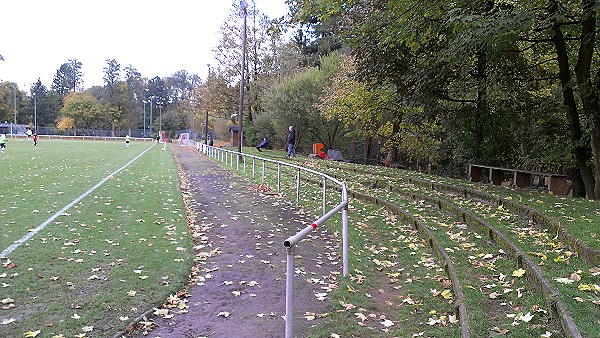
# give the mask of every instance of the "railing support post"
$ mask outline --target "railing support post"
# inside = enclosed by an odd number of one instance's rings
[[[293,338],[293,320],[294,298],[293,294],[294,288],[294,246],[286,248],[287,259],[286,280],[286,303],[285,326],[285,338]]]
[[[322,199],[323,207],[323,215],[327,214],[326,213],[326,179],[324,176],[323,181],[323,195]]]
[[[296,204],[299,204],[300,198],[300,169],[297,169],[296,188]]]
[[[343,276],[346,277],[348,273],[348,241],[348,199],[347,190],[344,184],[342,191],[342,201],[347,203],[342,210],[342,240],[343,270]]]
[[[277,192],[280,192],[281,178],[281,166],[278,162],[277,167]]]
[[[262,164],[262,171],[261,180],[261,184],[264,184],[265,180],[265,162],[263,159]]]

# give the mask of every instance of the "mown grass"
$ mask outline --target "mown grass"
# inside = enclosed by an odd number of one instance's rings
[[[0,269],[1,297],[11,308],[0,313],[0,336],[21,337],[26,332],[40,331],[38,337],[109,337],[126,326],[145,311],[163,303],[166,298],[184,285],[192,263],[191,240],[187,229],[184,206],[179,191],[177,168],[169,151],[161,151],[162,147],[155,147],[57,218],[38,234],[7,256]],[[119,168],[147,149],[151,144],[134,143],[127,149],[122,142],[41,141],[35,149],[29,142],[13,142],[9,141],[8,149],[0,163],[1,180],[0,197],[3,230],[0,245],[2,250]]]

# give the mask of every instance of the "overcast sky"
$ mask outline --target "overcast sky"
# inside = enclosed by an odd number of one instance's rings
[[[103,71],[107,59],[114,59],[120,64],[122,70],[131,63],[144,77],[168,76],[182,69],[205,78],[209,64],[214,64],[211,50],[218,44],[218,30],[231,11],[235,0],[172,0],[166,1],[136,0],[7,0],[0,7],[0,20],[3,30],[0,39],[0,53],[6,61],[0,61],[0,80],[15,82],[21,90],[28,91],[31,84],[39,78],[48,89],[58,68],[70,59],[78,59],[82,64],[85,88],[103,84]],[[258,10],[273,18],[285,15],[288,11],[284,0],[255,0]]]

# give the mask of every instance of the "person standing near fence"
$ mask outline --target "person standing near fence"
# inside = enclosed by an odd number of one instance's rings
[[[38,142],[38,137],[39,137],[37,133],[35,133],[32,135],[33,143],[34,141],[34,146],[37,146]]]
[[[296,157],[295,146],[295,131],[293,126],[289,126],[289,132],[287,142],[288,140],[288,151],[287,158],[290,158],[293,153],[293,155],[294,159]]]
[[[1,135],[0,133],[0,152],[4,153],[6,145],[7,140],[6,135],[6,133],[2,133]]]
[[[125,147],[129,147],[130,141],[130,137],[128,133],[125,138]]]

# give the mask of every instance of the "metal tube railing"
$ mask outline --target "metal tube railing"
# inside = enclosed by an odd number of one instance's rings
[[[289,163],[258,157],[253,155],[240,153],[220,148],[212,147],[202,144],[203,153],[215,158],[219,158],[227,165],[227,154],[231,154],[231,167],[233,167],[233,156],[237,154],[238,159],[236,168],[239,172],[239,158],[243,156],[244,164],[244,173],[246,172],[245,167],[245,161],[248,156],[252,158],[252,176],[254,179],[255,173],[255,159],[262,160],[262,166],[261,183],[264,184],[265,176],[265,167],[267,162],[273,163],[277,165],[277,191],[279,192],[281,188],[281,166],[285,166],[296,169],[296,203],[300,202],[300,172],[302,171],[314,174],[323,178],[322,187],[322,196],[323,216],[316,220],[310,225],[306,227],[284,241],[284,246],[286,250],[287,259],[286,268],[286,293],[285,338],[293,338],[294,283],[294,259],[295,247],[302,239],[341,211],[342,223],[342,245],[343,277],[347,276],[348,272],[348,195],[345,183],[321,172]],[[341,199],[340,203],[327,212],[326,209],[327,180],[333,182],[339,186],[341,191]],[[225,156],[225,162],[221,159]]]
[[[287,338],[293,338],[293,332],[294,286],[293,278],[294,274],[294,262],[295,260],[294,249],[297,243],[298,243],[311,232],[316,230],[322,224],[342,210],[342,215],[344,227],[343,228],[343,246],[346,251],[343,251],[343,260],[344,262],[343,275],[347,277],[347,210],[348,202],[346,198],[344,201],[317,220],[294,235],[284,241],[284,246],[286,249],[287,262],[286,279],[286,312],[285,319],[286,323],[285,336]]]

